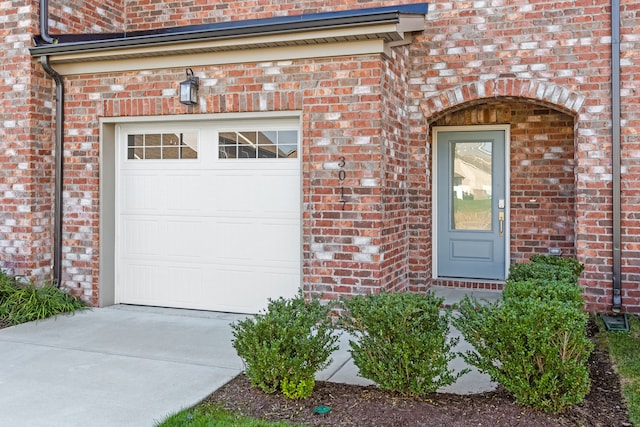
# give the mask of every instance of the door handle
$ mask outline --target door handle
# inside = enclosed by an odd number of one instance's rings
[[[504,228],[505,214],[504,212],[500,212],[498,213],[499,225],[499,235],[500,237],[504,237]]]

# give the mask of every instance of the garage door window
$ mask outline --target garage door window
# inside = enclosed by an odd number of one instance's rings
[[[298,136],[298,132],[294,130],[275,130],[273,131],[249,131],[221,132],[219,135],[219,158],[224,159],[249,158],[255,159],[262,158],[297,158]]]
[[[127,158],[130,160],[167,160],[198,159],[198,133],[149,133],[147,134],[130,134],[127,138]]]

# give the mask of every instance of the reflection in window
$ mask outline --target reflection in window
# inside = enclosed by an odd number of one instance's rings
[[[138,134],[128,135],[127,154],[127,158],[131,160],[165,160],[198,159],[198,133],[169,133],[147,134]]]
[[[298,132],[294,130],[278,130],[276,131],[249,131],[221,132],[219,135],[219,158],[297,158],[298,136]]]
[[[452,187],[450,191],[452,199],[452,230],[492,230],[492,142],[453,142],[452,147],[452,175],[450,181]]]

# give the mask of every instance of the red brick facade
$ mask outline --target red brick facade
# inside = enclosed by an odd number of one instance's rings
[[[237,112],[298,111],[302,113],[303,241],[303,288],[308,294],[329,297],[386,290],[426,290],[432,283],[432,131],[434,126],[488,124],[510,124],[511,262],[518,262],[557,246],[586,265],[582,280],[589,311],[610,311],[612,298],[611,21],[610,3],[598,0],[568,3],[548,1],[508,2],[437,1],[429,4],[425,28],[409,45],[387,48],[387,54],[346,56],[192,67],[201,80],[198,106],[185,107],[176,100],[176,83],[184,79],[184,68],[84,74],[66,76],[63,284],[93,304],[98,304],[100,264],[100,118]],[[54,96],[52,83],[29,52],[33,35],[38,35],[38,2],[10,2],[0,4],[3,58],[0,62],[2,101],[0,116],[0,194],[0,265],[11,272],[45,280],[51,275]],[[127,32],[197,24],[395,5],[387,1],[296,1],[278,2],[134,1],[80,2],[51,0],[51,33],[92,33]],[[622,188],[622,310],[640,313],[639,193],[640,177],[640,35],[640,5],[630,0],[621,1]],[[344,181],[339,181],[340,158],[344,158]],[[341,183],[348,203],[339,202]]]
[[[80,1],[68,0],[50,1],[49,4],[50,12],[49,16],[50,34],[98,33],[113,33],[127,30],[125,26],[125,2],[117,0],[86,0]],[[33,11],[36,15],[36,19],[39,19],[38,13],[38,2],[32,1],[33,7]],[[35,34],[40,33],[37,30]]]
[[[213,2],[201,0],[181,1],[151,0],[133,1],[127,5],[126,12],[127,31],[135,31],[189,25],[196,25],[205,23],[225,21],[268,18],[276,16],[295,15],[348,10],[359,8],[372,8],[400,4],[420,3],[420,1],[412,0],[396,3],[385,1],[357,1],[313,0],[309,1],[283,0],[276,2],[245,0],[222,2]]]
[[[0,205],[0,252],[1,266],[11,274],[25,274],[37,277],[49,276],[51,259],[51,231],[50,226],[52,203],[51,191],[52,149],[51,113],[52,103],[50,82],[44,78],[44,71],[30,56],[28,50],[32,43],[29,29],[34,21],[33,9],[21,1],[11,1],[0,4],[0,48],[2,52],[0,63],[0,91],[2,95],[0,102],[0,196],[2,201]]]

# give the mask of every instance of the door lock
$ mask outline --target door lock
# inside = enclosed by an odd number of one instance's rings
[[[504,228],[505,214],[504,212],[500,212],[498,213],[499,225],[499,235],[500,237],[504,237]]]

